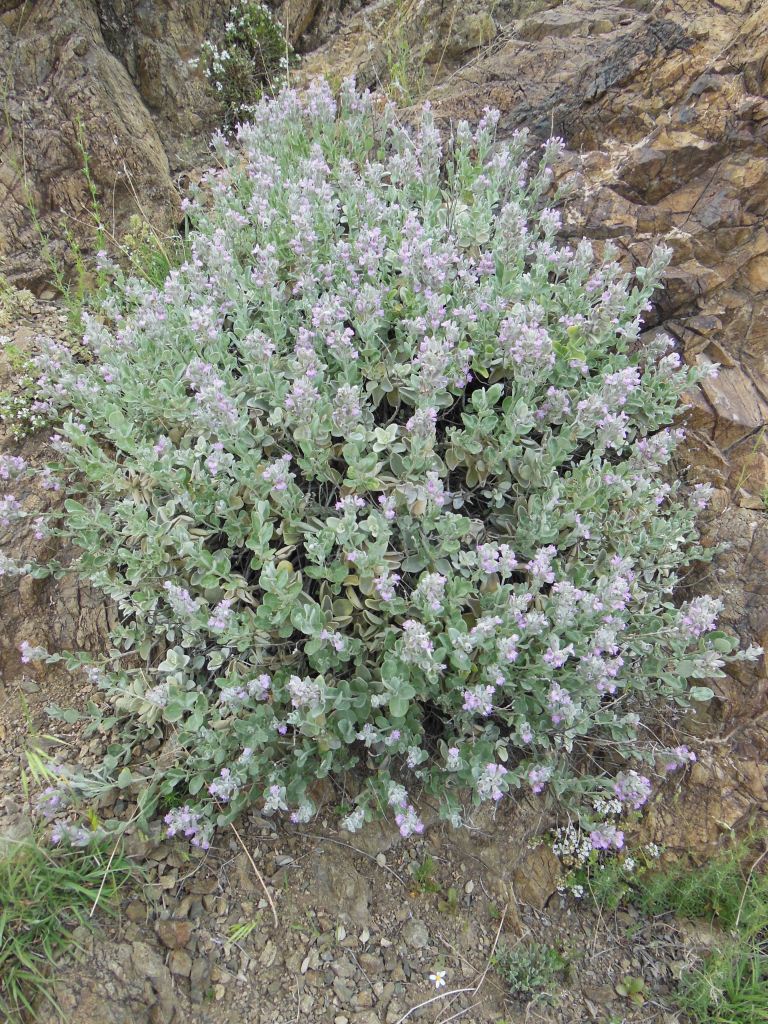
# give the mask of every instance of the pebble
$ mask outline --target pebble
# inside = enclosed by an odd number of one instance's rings
[[[163,945],[172,950],[180,949],[189,943],[193,929],[193,923],[186,919],[169,919],[156,921],[155,930]]]
[[[174,949],[170,955],[168,965],[172,973],[179,976],[187,978],[190,976],[192,968],[192,960],[188,953],[182,949]]]
[[[403,938],[407,945],[415,949],[420,949],[424,948],[428,945],[430,940],[429,933],[425,924],[421,919],[412,919],[406,923],[403,929]]]
[[[132,923],[141,923],[146,921],[147,917],[147,906],[140,901],[134,900],[129,903],[125,911],[126,916]]]

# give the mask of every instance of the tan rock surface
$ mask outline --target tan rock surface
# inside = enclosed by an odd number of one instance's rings
[[[26,0],[1,0],[0,5],[0,58],[3,116],[0,120],[0,268],[12,280],[42,288],[51,276],[31,210],[35,210],[42,228],[51,238],[51,254],[71,270],[73,255],[60,225],[64,218],[72,235],[87,247],[93,238],[94,220],[87,182],[83,173],[83,146],[88,151],[91,175],[100,195],[106,230],[121,238],[129,215],[141,211],[160,231],[176,225],[178,196],[171,171],[203,155],[215,123],[215,105],[200,73],[189,66],[188,60],[199,55],[200,45],[229,5],[224,1],[183,3],[170,0],[145,5],[137,0]]]

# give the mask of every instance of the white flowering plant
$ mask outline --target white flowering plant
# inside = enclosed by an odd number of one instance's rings
[[[694,522],[707,488],[686,489],[666,471],[680,434],[669,426],[698,371],[681,367],[666,338],[642,336],[642,318],[668,257],[661,249],[633,277],[621,269],[610,246],[599,260],[590,242],[558,244],[559,211],[546,203],[562,143],[553,139],[537,151],[524,131],[498,141],[495,112],[443,140],[427,107],[414,132],[345,82],[337,99],[323,82],[301,98],[290,90],[262,104],[234,140],[215,139],[217,164],[188,202],[188,258],[159,285],[114,271],[114,287],[97,314],[85,314],[84,359],[53,343],[41,359],[38,384],[58,421],[56,464],[47,471],[68,491],[62,519],[47,524],[81,551],[74,568],[111,599],[120,616],[106,657],[87,668],[110,707],[102,726],[116,732],[99,779],[133,786],[145,822],[168,800],[167,830],[206,847],[214,830],[251,804],[302,823],[316,813],[316,779],[352,771],[360,787],[345,826],[353,831],[375,815],[391,813],[404,837],[424,830],[415,797],[426,792],[458,826],[478,803],[498,804],[509,792],[551,795],[589,816],[594,798],[636,801],[648,794],[632,764],[652,773],[665,756],[646,724],[663,709],[671,719],[713,692],[695,681],[719,675],[736,644],[714,627],[719,603],[708,598],[673,602],[678,575],[700,556]],[[149,769],[132,768],[142,743],[162,744]]]
[[[290,65],[298,60],[281,27],[275,20],[269,8],[257,0],[235,0],[228,15],[221,45],[206,41],[202,47],[200,61],[204,74],[213,89],[224,105],[226,120],[230,124],[243,118],[263,94],[272,94],[283,85]]]

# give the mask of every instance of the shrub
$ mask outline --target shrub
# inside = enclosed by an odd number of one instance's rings
[[[558,246],[559,213],[544,203],[561,143],[550,140],[536,158],[525,133],[494,143],[496,116],[489,111],[474,132],[462,122],[445,149],[428,109],[414,135],[346,84],[338,107],[326,85],[263,103],[233,143],[215,141],[218,163],[190,204],[189,258],[159,286],[119,276],[98,317],[85,315],[86,361],[52,344],[39,382],[60,417],[56,471],[69,493],[59,533],[78,544],[77,570],[114,601],[121,619],[104,662],[89,669],[111,705],[105,724],[121,735],[109,750],[104,770],[138,786],[145,819],[160,796],[185,798],[165,816],[168,830],[206,846],[215,821],[225,823],[252,801],[303,822],[315,813],[312,781],[354,769],[356,805],[344,822],[351,831],[389,806],[404,837],[423,829],[412,800],[417,789],[437,797],[444,817],[460,825],[471,804],[499,801],[511,789],[551,793],[577,808],[606,793],[634,808],[645,802],[651,784],[626,763],[676,767],[692,757],[685,747],[662,754],[645,725],[661,704],[672,717],[713,691],[688,681],[718,674],[733,642],[713,629],[719,603],[702,597],[675,607],[670,597],[680,572],[698,556],[694,520],[707,494],[661,478],[681,432],[666,429],[695,373],[681,368],[666,339],[641,337],[641,318],[667,258],[661,249],[631,280],[609,245],[600,261],[589,242]],[[149,778],[128,768],[135,750],[151,734],[165,743]],[[594,831],[596,847],[622,844],[619,829]]]
[[[204,74],[224,105],[227,124],[232,124],[246,114],[265,92],[270,94],[282,85],[289,66],[296,58],[281,29],[266,6],[254,0],[235,0],[230,10],[221,49],[211,43],[204,43],[201,54]]]
[[[557,976],[567,965],[567,960],[553,947],[539,942],[531,942],[524,945],[518,945],[510,948],[502,947],[495,955],[494,962],[499,972],[507,983],[512,994],[523,996],[529,996],[534,993],[545,993],[552,988]]]
[[[48,425],[47,404],[43,402],[36,384],[39,375],[32,357],[25,353],[6,336],[0,335],[0,350],[11,371],[10,388],[0,390],[0,420],[8,432],[14,439],[19,440]]]

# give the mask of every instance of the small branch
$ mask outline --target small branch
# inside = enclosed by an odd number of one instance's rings
[[[474,993],[476,990],[470,987],[447,991],[444,993],[440,993],[421,1003],[413,1007],[395,1023],[402,1024],[414,1013],[418,1010],[433,1003],[438,1000],[451,996],[457,995],[469,992]]]
[[[92,918],[97,908],[99,902],[114,858],[122,839],[118,838],[113,847],[105,869],[103,873],[100,885],[92,906],[89,913],[89,918]]]
[[[492,962],[493,958],[503,926],[508,907],[508,903],[504,908],[489,956],[483,973],[479,981],[473,990],[473,994],[477,994],[484,981]]]
[[[738,928],[740,921],[746,896],[753,873],[760,863],[768,854],[768,848],[767,846],[754,862],[749,870],[740,903],[736,919],[734,923],[734,929]]]
[[[279,927],[279,921],[274,902],[262,875],[259,870],[252,856],[240,835],[234,823],[230,822],[230,826],[247,857],[260,883],[265,894],[271,909],[274,921],[276,927]]]
[[[508,906],[505,906],[485,968],[479,980],[475,986],[452,990],[436,995],[413,1007],[395,1023],[402,1024],[416,1011],[431,1004],[437,1000],[469,992],[476,996],[486,977],[491,965],[493,957],[500,935]],[[469,1010],[462,1010],[447,1020],[452,1020]]]
[[[474,1009],[480,1005],[480,1000],[476,1003],[472,1004],[468,1007],[464,1009],[461,1009],[455,1013],[439,1022],[439,1024],[448,1024]]]

